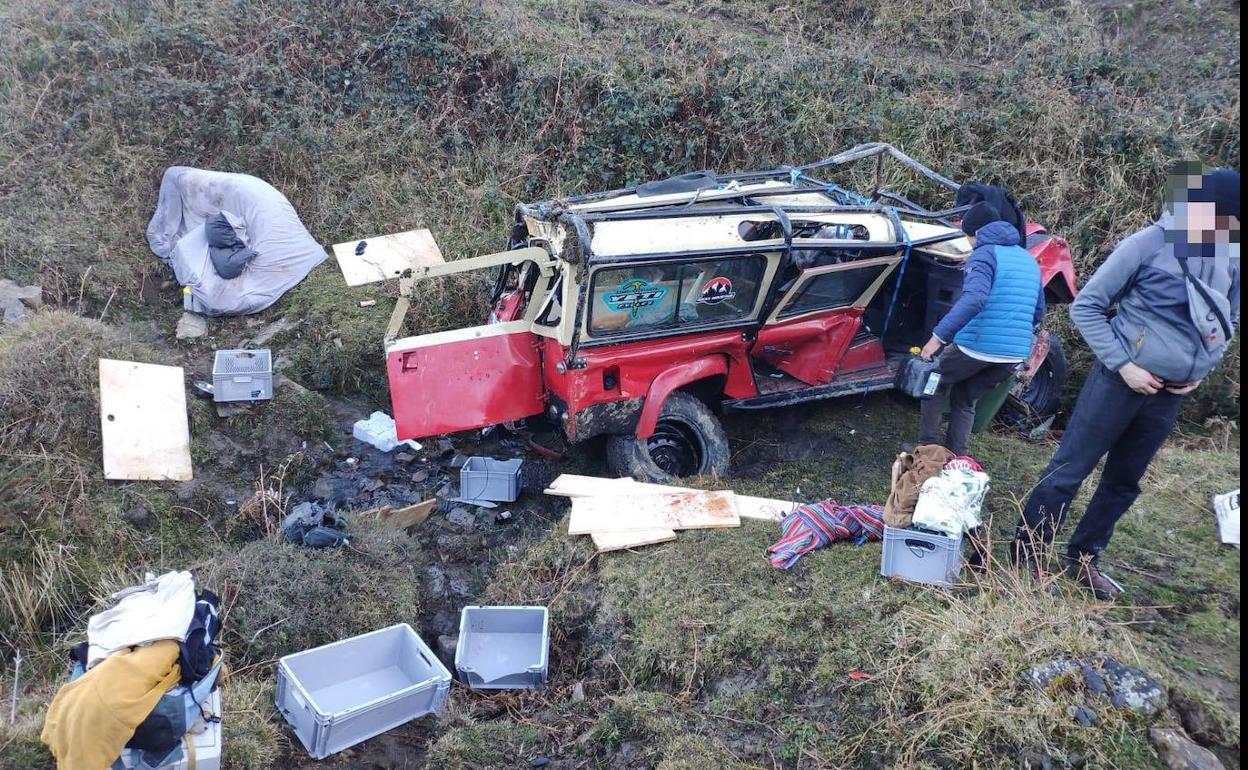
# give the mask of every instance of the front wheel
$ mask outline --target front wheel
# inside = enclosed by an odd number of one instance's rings
[[[1028,432],[1058,413],[1068,374],[1068,364],[1060,341],[1054,334],[1049,337],[1049,350],[1044,360],[1037,369],[1030,381],[1016,384],[998,413],[998,419],[1006,424]]]
[[[607,461],[610,469],[616,476],[630,476],[639,480],[664,483],[684,477],[705,475],[724,476],[728,469],[730,456],[727,439],[720,422],[705,404],[688,393],[674,392],[667,398],[660,413],[654,434],[643,441],[631,435],[610,436],[607,445]]]

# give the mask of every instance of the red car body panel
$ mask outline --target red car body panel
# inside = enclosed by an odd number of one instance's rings
[[[727,357],[721,354],[713,354],[674,365],[657,375],[647,393],[636,430],[636,436],[640,439],[647,439],[654,433],[663,404],[671,393],[683,386],[712,376],[728,374],[729,365]]]
[[[1051,236],[1029,248],[1041,269],[1041,284],[1067,301],[1073,300],[1077,293],[1076,284],[1076,274],[1068,241],[1059,237]],[[1043,226],[1036,223],[1030,223],[1027,227],[1027,236],[1047,234],[1047,230]]]
[[[387,373],[398,437],[403,439],[424,437],[478,428],[540,414],[545,409],[546,401],[537,337],[529,331],[455,341],[420,348],[391,350],[387,355]]]
[[[835,376],[838,366],[861,323],[862,308],[850,308],[831,311],[763,327],[753,347],[755,354],[781,371],[809,385],[827,384]]]
[[[543,339],[543,373],[547,389],[567,407],[570,427],[575,425],[576,413],[589,407],[617,401],[647,398],[658,376],[664,373],[707,358],[719,359],[727,365],[717,373],[725,377],[723,393],[732,399],[757,395],[747,351],[747,343],[737,329],[619,344],[606,347],[583,348],[578,352],[582,364],[569,370],[560,364],[566,360],[567,350],[552,339]],[[689,384],[692,380],[684,380],[678,387]]]

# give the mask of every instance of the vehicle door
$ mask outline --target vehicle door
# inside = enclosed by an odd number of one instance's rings
[[[751,352],[754,357],[808,385],[826,384],[834,378],[838,365],[855,336],[861,329],[863,311],[901,261],[899,253],[809,268],[802,271],[782,296],[760,330]]]

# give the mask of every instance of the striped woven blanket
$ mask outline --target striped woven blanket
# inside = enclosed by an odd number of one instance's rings
[[[805,554],[839,540],[852,540],[858,544],[882,539],[884,525],[882,507],[875,505],[841,505],[832,499],[799,506],[781,521],[782,538],[767,548],[768,557],[774,567],[783,570],[789,569]]]

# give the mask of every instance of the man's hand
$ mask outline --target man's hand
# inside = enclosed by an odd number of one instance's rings
[[[1203,380],[1197,380],[1186,384],[1176,385],[1169,385],[1164,389],[1169,393],[1177,395],[1185,395],[1197,389]]]
[[[1119,374],[1129,387],[1136,392],[1146,395],[1154,395],[1164,387],[1163,382],[1150,372],[1133,363],[1127,363],[1119,370]]]
[[[933,335],[920,352],[920,357],[926,361],[931,361],[935,355],[939,352],[943,344],[937,337]]]

